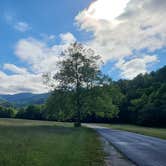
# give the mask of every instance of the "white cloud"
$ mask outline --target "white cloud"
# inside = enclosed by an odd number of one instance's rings
[[[0,79],[8,75],[5,74],[7,73],[5,73],[2,71],[0,71]]]
[[[138,0],[132,0],[128,1],[116,0],[116,4],[114,0],[98,0],[93,3],[86,9],[79,13],[75,18],[77,23],[82,30],[91,31],[93,34],[93,39],[87,43],[98,52],[102,57],[105,62],[112,60],[119,61],[126,61],[126,57],[130,57],[131,60],[136,58],[140,60],[140,54],[142,58],[142,50],[146,50],[146,54],[153,55],[158,50],[166,46],[166,22],[163,20],[166,16],[166,0],[160,0],[160,2],[155,0],[142,1]],[[142,68],[145,70],[139,70],[136,74],[143,73],[148,71],[147,65],[152,62],[145,62],[140,64],[140,68]],[[123,69],[127,71],[127,68]],[[130,75],[128,78],[132,78]]]
[[[67,43],[72,43],[76,41],[76,39],[73,35],[73,33],[72,35],[69,31],[68,33],[62,34],[60,34],[60,36],[62,43],[67,44],[65,43],[69,44]]]
[[[55,35],[49,35],[48,38],[50,40],[54,40],[55,39]]]
[[[62,58],[61,54],[62,50],[63,52],[75,38],[71,33],[65,33],[67,34],[62,34],[59,36],[61,40],[59,44],[55,44],[51,46],[45,41],[41,40],[38,40],[34,38],[30,38],[20,39],[16,45],[15,49],[15,53],[18,58],[28,64],[28,69],[16,66],[17,65],[7,63],[3,65],[3,70],[8,70],[12,72],[13,73],[12,75],[8,75],[0,70],[0,94],[2,93],[9,94],[25,92],[38,93],[42,93],[48,91],[48,88],[43,84],[43,80],[42,75],[45,73],[49,73],[53,74],[57,71],[58,67],[57,66],[57,62]]]
[[[65,48],[65,45],[54,45],[50,47],[45,43],[41,41],[37,40],[33,38],[28,38],[26,39],[22,39],[18,42],[16,46],[15,53],[17,57],[31,65],[31,70],[35,73],[39,73],[53,71],[57,69],[56,62],[59,60],[61,51]]]
[[[74,36],[70,33],[66,33],[64,34],[60,34],[60,36],[59,36],[61,40],[60,44],[56,44],[51,46],[48,46],[46,42],[40,41],[34,38],[30,38],[24,39],[19,40],[16,46],[15,53],[17,57],[31,65],[31,70],[35,73],[43,73],[53,71],[57,71],[57,67],[56,63],[61,57],[61,52],[66,49],[69,45],[71,43],[75,41],[76,40]]]
[[[93,19],[100,20],[98,19],[103,20],[114,21],[116,17],[117,17],[123,13],[126,6],[129,1],[130,0],[116,0],[118,1],[112,0],[107,1],[109,0],[98,0],[93,2],[85,13],[88,17],[95,18]]]
[[[31,28],[28,23],[24,22],[17,22],[14,26],[15,29],[21,32],[25,32],[31,29]]]
[[[41,75],[31,74],[18,74],[8,75],[0,71],[0,83],[1,81],[0,88],[0,94],[12,94],[26,92],[39,93],[43,92],[47,92],[49,90],[43,85],[42,80],[43,82],[42,77]]]
[[[139,74],[141,73],[144,74],[147,72],[147,65],[150,63],[154,63],[158,61],[157,57],[155,55],[151,56],[147,55],[144,55],[143,58],[135,58],[128,61],[122,60],[119,61],[116,65],[116,67],[120,69],[121,71],[121,77],[127,79],[131,79],[135,77]]]
[[[121,22],[118,20],[116,18],[123,13],[126,6],[129,1],[129,0],[107,0],[97,0],[93,2],[92,2],[90,6],[89,7],[78,14],[75,19],[82,29],[89,31],[96,31],[104,29],[110,27],[108,28],[112,28],[114,27]],[[109,25],[107,23],[108,21]]]
[[[13,64],[4,64],[3,67],[4,70],[8,70],[16,74],[27,74],[28,72],[26,68],[21,68]]]

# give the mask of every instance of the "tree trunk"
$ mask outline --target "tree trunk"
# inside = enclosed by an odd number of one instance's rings
[[[80,111],[81,106],[80,105],[80,83],[78,73],[78,62],[76,59],[75,71],[76,69],[76,108],[75,117],[75,121],[74,126],[77,127],[81,127]]]
[[[80,100],[80,88],[81,87],[77,86],[76,91],[76,113],[74,126],[77,127],[81,127],[81,122],[80,111],[81,107]]]

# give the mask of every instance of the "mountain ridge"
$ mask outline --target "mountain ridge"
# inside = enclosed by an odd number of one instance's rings
[[[31,93],[19,93],[17,94],[0,94],[0,99],[6,101],[10,103],[16,107],[21,107],[32,104],[43,104],[47,99],[50,93],[35,94]]]

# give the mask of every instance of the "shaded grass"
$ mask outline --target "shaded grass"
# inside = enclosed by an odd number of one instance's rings
[[[85,128],[73,128],[71,123],[60,123],[41,121],[18,120],[14,120],[6,119],[4,120],[0,119],[0,166],[100,166],[104,165],[104,154],[99,140],[97,134],[93,130]]]
[[[127,131],[141,134],[145,135],[152,136],[164,139],[166,139],[166,129],[164,128],[158,128],[146,127],[133,125],[119,124],[100,124],[103,126],[113,128],[111,129],[123,130]]]

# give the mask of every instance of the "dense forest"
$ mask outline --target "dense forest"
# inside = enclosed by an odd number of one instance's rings
[[[121,104],[119,108],[120,110],[118,117],[117,116],[116,121],[126,123],[132,123],[141,125],[156,126],[166,126],[166,74],[166,66],[155,72],[151,72],[150,74],[140,75],[137,76],[137,77],[130,81],[124,80],[120,80],[114,84],[117,84],[121,90],[121,92],[125,97]]]
[[[166,124],[166,70],[166,66],[157,71],[143,75],[139,75],[132,80],[120,80],[116,82],[110,80],[101,87],[95,87],[90,90],[82,90],[83,99],[87,101],[82,101],[82,111],[81,120],[84,122],[104,122],[125,123],[129,123],[142,125],[153,126],[165,126]],[[73,121],[73,112],[72,114],[73,106],[71,100],[73,99],[72,92],[54,91],[48,100],[46,104],[46,109],[45,113],[47,119],[52,119],[62,121]]]
[[[149,126],[166,126],[166,66],[156,71],[149,74],[139,75],[132,80],[125,80],[113,81],[109,78],[104,79],[102,86],[96,86],[90,89],[81,88],[81,93],[81,121],[84,122],[123,123],[128,123]],[[73,111],[75,106],[74,104],[75,98],[73,91],[63,90],[54,90],[44,105],[30,105],[26,107],[15,109],[8,103],[2,102],[0,108],[0,117],[5,118],[14,117],[18,118],[33,119],[52,120],[61,121],[74,121],[74,116],[75,116]]]

